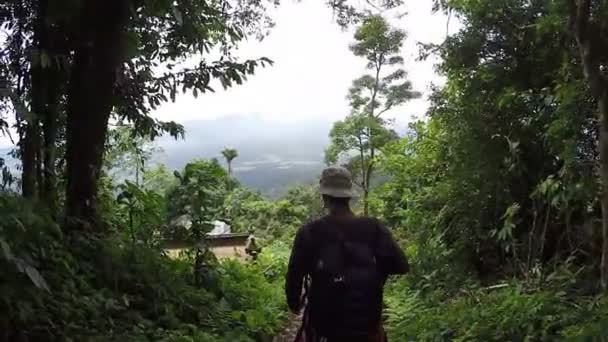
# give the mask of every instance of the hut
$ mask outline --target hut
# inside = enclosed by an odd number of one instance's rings
[[[246,247],[251,235],[250,233],[232,233],[230,225],[222,221],[214,221],[214,228],[206,235],[204,243],[215,255],[219,259],[233,258],[243,260],[247,259],[247,254]],[[174,239],[163,241],[163,248],[168,255],[173,258],[178,258],[183,251],[187,250],[193,246],[193,242],[182,240]],[[184,227],[189,228],[190,224],[184,224]],[[184,221],[182,217],[182,222]]]

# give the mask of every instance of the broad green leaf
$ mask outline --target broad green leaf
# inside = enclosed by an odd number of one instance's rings
[[[38,271],[37,269],[29,265],[25,267],[25,272],[37,288],[50,292],[50,290],[46,282],[42,276]]]
[[[0,247],[2,250],[4,257],[7,261],[11,261],[13,259],[13,255],[11,251],[10,247],[6,241],[4,239],[0,238]]]

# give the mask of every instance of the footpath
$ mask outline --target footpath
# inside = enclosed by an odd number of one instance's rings
[[[297,332],[300,327],[302,318],[301,315],[295,316],[297,315],[291,315],[289,320],[284,330],[278,335],[274,337],[273,342],[293,342],[296,336]]]

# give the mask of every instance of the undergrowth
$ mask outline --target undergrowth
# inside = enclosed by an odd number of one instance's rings
[[[203,285],[194,287],[192,259],[172,260],[160,250],[125,239],[122,234],[107,234],[103,236],[64,233],[49,217],[45,211],[31,203],[13,198],[0,197],[0,309],[0,341],[224,341],[228,342],[267,341],[283,326],[287,311],[282,290],[290,242],[277,240],[267,247],[255,263],[221,262],[209,257],[205,262]],[[484,287],[435,265],[445,263],[444,259],[433,260],[410,245],[408,255],[412,257],[413,274],[390,281],[386,290],[386,325],[391,341],[608,341],[608,298],[579,292],[578,273],[567,272],[567,266],[537,280],[514,279],[498,287]]]
[[[90,234],[66,234],[44,213],[44,209],[24,201],[2,197],[0,201],[0,273],[0,341],[269,341],[284,319],[285,305],[281,292],[282,276],[264,274],[267,269],[282,269],[282,260],[264,254],[256,264],[243,264],[233,261],[219,263],[212,258],[206,261],[204,285],[199,288],[193,285],[191,260],[172,260],[156,249],[128,242],[117,236],[94,237]]]
[[[569,292],[566,286],[561,289],[551,288],[530,289],[520,280],[495,288],[462,288],[457,295],[455,290],[448,296],[443,289],[429,292],[420,291],[408,282],[396,280],[390,283],[386,296],[387,307],[386,314],[389,335],[393,341],[589,341],[608,341],[608,297],[596,296],[580,296]]]

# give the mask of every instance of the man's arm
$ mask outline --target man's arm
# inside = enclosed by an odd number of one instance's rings
[[[304,278],[308,272],[307,262],[308,263],[309,246],[306,229],[302,227],[297,232],[289,261],[286,278],[285,288],[287,301],[289,307],[292,312],[297,313],[300,311],[302,304],[302,287]]]
[[[404,253],[395,240],[390,230],[389,230],[378,221],[379,236],[377,250],[377,257],[381,269],[385,274],[390,275],[405,274],[409,272],[410,268],[407,258]]]

